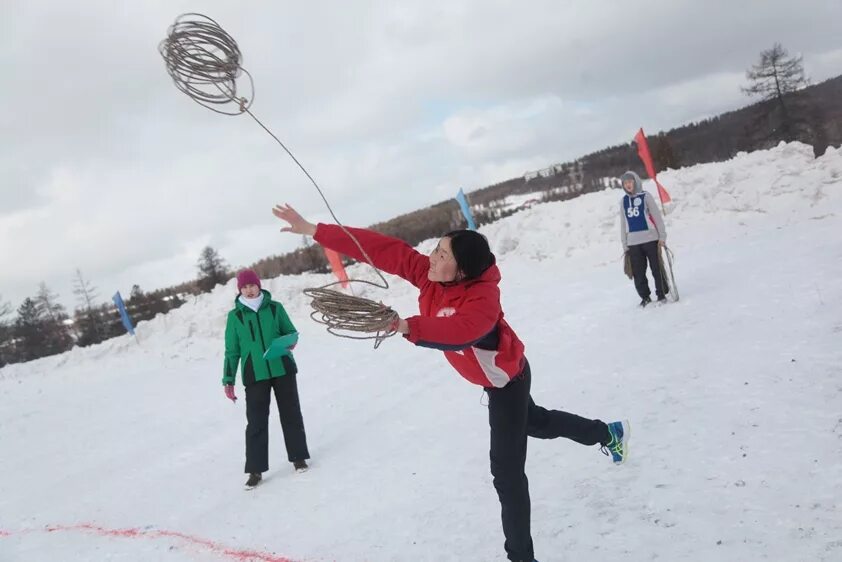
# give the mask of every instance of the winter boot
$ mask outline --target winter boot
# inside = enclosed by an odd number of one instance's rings
[[[252,489],[260,483],[262,479],[262,473],[250,473],[246,483],[245,484],[246,489]]]
[[[628,455],[628,440],[630,436],[630,426],[627,420],[609,423],[607,425],[610,438],[607,442],[602,443],[601,451],[606,455],[611,456],[614,463],[618,465],[624,463]]]

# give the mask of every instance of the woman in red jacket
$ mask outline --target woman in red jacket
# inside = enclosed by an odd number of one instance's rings
[[[403,241],[363,229],[348,228],[378,268],[407,280],[420,290],[420,314],[398,321],[397,330],[413,344],[442,350],[450,363],[467,381],[484,387],[488,395],[491,473],[501,506],[506,553],[511,561],[533,562],[534,556],[530,528],[530,503],[527,478],[524,471],[528,436],[544,439],[564,437],[586,445],[599,444],[617,465],[625,462],[629,432],[628,422],[605,423],[562,411],[548,410],[536,405],[530,396],[531,374],[522,343],[504,318],[500,302],[500,273],[485,237],[475,231],[465,230],[454,231],[442,237],[429,257],[419,253]],[[288,205],[273,208],[274,215],[289,224],[282,231],[311,236],[323,246],[364,262],[355,242],[337,225],[311,224]]]

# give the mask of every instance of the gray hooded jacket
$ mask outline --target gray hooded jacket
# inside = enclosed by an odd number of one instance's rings
[[[629,247],[655,241],[666,241],[666,231],[661,212],[655,199],[650,193],[643,191],[641,178],[634,172],[628,171],[621,176],[621,182],[629,178],[634,180],[635,184],[634,194],[630,196],[626,192],[620,204],[621,216],[620,227],[621,239],[624,251]],[[645,209],[643,215],[635,214],[640,205]],[[642,206],[638,200],[642,193],[643,197]]]

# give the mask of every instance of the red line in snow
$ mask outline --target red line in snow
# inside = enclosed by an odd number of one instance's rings
[[[198,546],[240,562],[295,562],[290,559],[259,551],[235,549],[210,540],[175,531],[131,528],[121,529],[112,529],[89,523],[73,525],[48,525],[42,530],[49,533],[58,532],[86,532],[106,537],[158,539],[163,538],[174,538],[184,541],[193,546]],[[16,532],[0,529],[0,537],[8,537],[18,534],[30,533],[39,529],[32,529]]]

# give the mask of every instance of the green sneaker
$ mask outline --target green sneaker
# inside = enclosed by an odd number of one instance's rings
[[[630,435],[630,426],[628,420],[607,423],[607,426],[611,440],[602,444],[601,450],[606,456],[611,456],[614,463],[618,465],[624,463],[628,455],[628,442]]]

